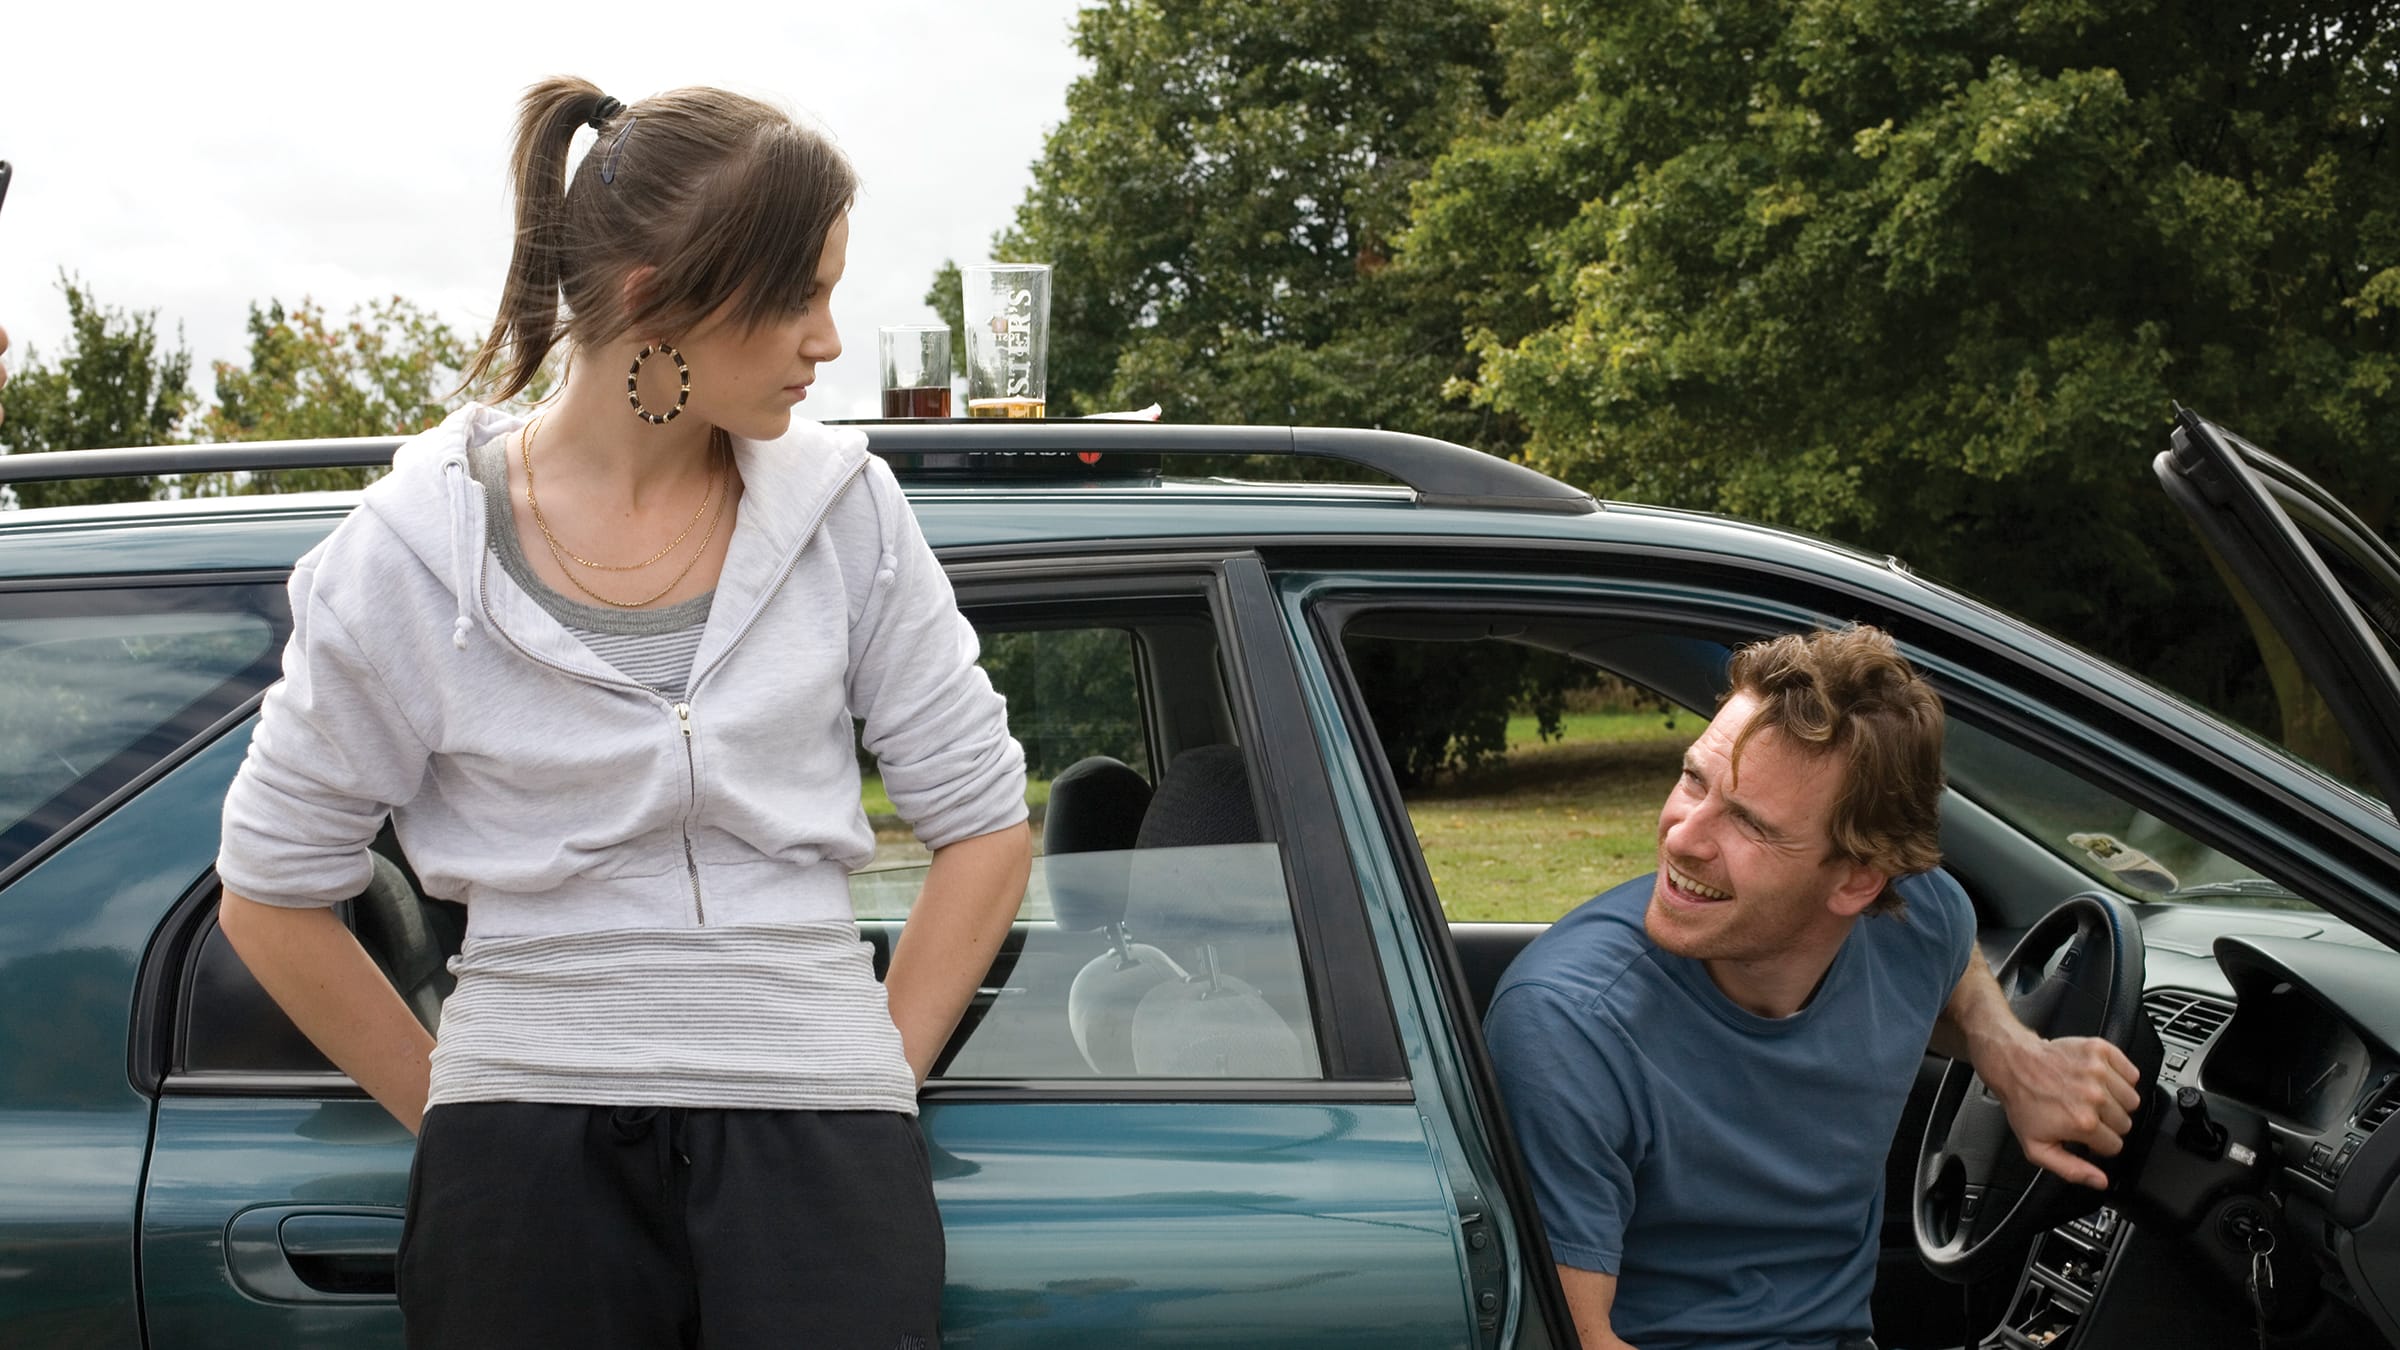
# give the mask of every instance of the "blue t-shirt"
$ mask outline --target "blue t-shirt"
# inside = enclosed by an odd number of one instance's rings
[[[1643,1350],[1701,1346],[1750,1350],[1815,1350],[1869,1331],[1886,1156],[1937,1016],[1964,972],[1975,936],[1972,905],[1954,880],[1938,871],[1899,881],[1905,914],[1858,920],[1808,1006],[1786,1019],[1764,1018],[1740,1008],[1717,988],[1700,962],[1663,952],[1643,931],[1652,878],[1630,881],[1578,907],[1527,948],[1501,981],[1485,1024],[1487,1040],[1557,1262],[1618,1277],[1611,1329]]]

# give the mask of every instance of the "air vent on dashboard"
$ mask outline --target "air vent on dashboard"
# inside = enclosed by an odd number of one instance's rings
[[[2233,1006],[2223,1000],[2208,996],[2177,991],[2158,991],[2145,996],[2143,1006],[2162,1036],[2194,1046],[2203,1044],[2232,1017]]]
[[[2369,1134],[2400,1110],[2400,1074],[2386,1079],[2359,1113],[2356,1128],[2363,1134]]]

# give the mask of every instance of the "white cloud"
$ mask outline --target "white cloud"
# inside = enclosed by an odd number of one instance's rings
[[[922,298],[941,260],[979,261],[1022,197],[1045,134],[1063,117],[1065,89],[1081,68],[1069,41],[1078,0],[903,0],[897,3],[519,4],[421,0],[400,6],[257,3],[17,5],[0,40],[0,154],[17,173],[0,216],[0,321],[12,336],[12,369],[28,344],[54,351],[66,328],[57,271],[78,273],[105,304],[156,311],[169,330],[181,323],[206,393],[209,361],[244,358],[249,303],[312,297],[337,316],[374,297],[403,294],[473,336],[488,328],[506,264],[510,232],[505,166],[515,99],[528,83],[555,72],[583,75],[627,101],[682,84],[714,84],[773,99],[833,133],[862,173],[847,279],[837,302],[848,354],[825,371],[808,407],[818,417],[875,415],[874,331],[880,324],[930,321]]]

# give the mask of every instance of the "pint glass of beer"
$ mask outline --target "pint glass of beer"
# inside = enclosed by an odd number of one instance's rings
[[[1049,304],[1050,266],[1043,264],[995,264],[963,268],[968,415],[972,417],[1040,418],[1046,414],[1046,351]]]
[[[951,415],[951,356],[950,331],[945,325],[895,325],[879,329],[879,352],[882,382],[882,417],[887,418],[945,418]]]

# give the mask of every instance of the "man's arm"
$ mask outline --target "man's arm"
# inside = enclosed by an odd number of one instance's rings
[[[1556,1269],[1564,1291],[1582,1350],[1635,1350],[1613,1333],[1610,1318],[1617,1281],[1614,1275],[1560,1265]]]
[[[2095,1037],[2042,1038],[2018,1021],[1978,948],[1936,1024],[1930,1047],[1937,1053],[1967,1060],[2001,1102],[2028,1159],[2068,1181],[2104,1189],[2108,1179],[2098,1166],[2067,1151],[2064,1144],[2078,1142],[2104,1157],[2119,1154],[2141,1099],[2138,1070],[2117,1047]]]

